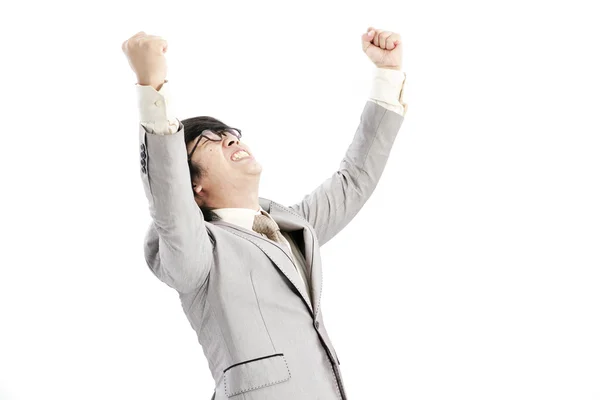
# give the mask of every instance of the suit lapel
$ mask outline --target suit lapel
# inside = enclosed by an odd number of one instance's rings
[[[210,221],[214,224],[226,229],[235,234],[253,242],[270,258],[273,263],[296,289],[315,318],[318,315],[322,284],[322,274],[319,252],[315,250],[315,240],[316,234],[308,222],[290,209],[270,200],[259,197],[259,204],[276,221],[282,232],[302,231],[303,244],[304,256],[306,261],[307,275],[309,276],[311,293],[309,295],[286,249],[279,244],[270,240],[256,232],[225,221]]]
[[[319,309],[322,287],[322,274],[320,254],[317,250],[316,233],[310,224],[302,217],[291,209],[275,202],[270,201],[269,213],[279,226],[282,231],[291,231],[302,230],[304,256],[307,264],[307,271],[310,281],[311,297],[315,318],[319,311]],[[267,209],[260,203],[265,210]]]

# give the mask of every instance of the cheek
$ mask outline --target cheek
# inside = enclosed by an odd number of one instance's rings
[[[231,168],[231,162],[226,158],[224,154],[217,149],[208,149],[204,155],[207,167],[206,168],[209,175],[217,177],[229,175],[227,171]]]

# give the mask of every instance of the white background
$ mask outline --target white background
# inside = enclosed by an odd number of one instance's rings
[[[122,42],[140,30],[168,40],[168,75],[178,118],[208,114],[243,130],[244,138],[263,167],[260,196],[288,205],[296,202],[335,172],[354,134],[370,88],[374,66],[361,50],[360,36],[370,26],[400,33],[403,40],[408,110],[379,186],[360,213],[339,235],[321,249],[324,271],[324,317],[338,354],[350,399],[600,400],[600,120],[598,41],[600,30],[591,2],[489,1],[284,2],[148,1],[96,3],[82,2],[31,2],[2,7],[2,139],[0,147],[2,251],[0,264],[0,400],[70,399],[210,399],[214,384],[200,345],[180,306],[177,293],[154,277],[144,262],[142,244],[150,216],[140,177],[136,80],[121,49]]]

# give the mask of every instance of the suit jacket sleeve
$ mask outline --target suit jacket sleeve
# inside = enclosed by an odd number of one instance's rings
[[[404,119],[403,115],[381,105],[380,100],[376,102],[370,99],[366,103],[360,118],[359,125],[352,142],[346,152],[337,171],[298,203],[289,207],[302,216],[314,227],[320,246],[324,245],[347,225],[356,215],[374,191],[386,164],[395,139]],[[401,92],[396,95],[401,96]]]
[[[187,162],[187,151],[184,140],[184,128],[182,122],[178,121],[179,125],[177,131],[172,134],[156,134],[147,131],[142,123],[139,127],[139,139],[142,161],[141,176],[152,220],[144,240],[144,253],[147,264],[155,275],[163,282],[182,293],[186,293],[203,286],[207,279],[213,264],[213,243],[207,230],[202,212],[194,200],[189,169]]]

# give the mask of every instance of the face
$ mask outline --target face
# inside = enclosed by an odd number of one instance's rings
[[[200,140],[192,156],[192,162],[201,165],[204,173],[199,180],[195,180],[194,184],[201,185],[200,195],[204,197],[203,205],[211,206],[209,198],[215,201],[229,196],[233,193],[255,192],[257,189],[262,167],[254,158],[250,148],[231,133],[227,132],[219,142],[210,140],[202,135],[188,144],[187,149],[188,155],[198,140]],[[249,155],[237,152],[245,150]]]

